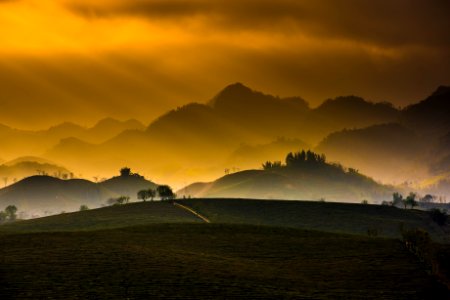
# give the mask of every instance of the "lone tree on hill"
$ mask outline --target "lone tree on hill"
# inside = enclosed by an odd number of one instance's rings
[[[160,185],[162,186],[158,186],[157,191],[162,201],[167,200],[171,200],[175,198],[176,196],[173,192],[171,188],[167,185]]]
[[[131,169],[127,167],[125,167],[121,169],[120,172],[120,176],[125,177],[131,176]]]
[[[89,210],[89,207],[86,205],[81,205],[79,211],[85,211]]]
[[[5,212],[9,221],[12,221],[16,220],[17,216],[16,214],[17,210],[17,207],[14,205],[10,205],[6,207]]]

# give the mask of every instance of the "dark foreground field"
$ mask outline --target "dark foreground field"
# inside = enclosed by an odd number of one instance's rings
[[[358,299],[448,299],[448,293],[426,271],[423,265],[396,240],[334,234],[311,231],[241,225],[184,224],[162,224],[101,231],[58,233],[2,234],[0,270],[1,278],[1,299],[145,299],[156,298],[229,299],[236,298],[253,299],[257,298]]]
[[[445,230],[435,224],[425,212],[378,206],[313,202],[206,199],[178,200],[185,208],[170,202],[135,203],[18,222],[0,226],[0,299],[153,299],[157,298],[226,299],[242,298],[297,299],[450,299],[447,289],[438,282],[448,283],[450,276],[450,246],[442,243],[448,240]],[[408,250],[400,240],[400,224],[406,228],[422,228],[431,234],[438,268],[422,262]],[[367,237],[367,229],[375,230],[378,236]],[[202,220],[195,211],[207,219]],[[195,212],[190,212],[186,207],[192,208]]]

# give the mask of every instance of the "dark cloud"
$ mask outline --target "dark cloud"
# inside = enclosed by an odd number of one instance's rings
[[[444,0],[398,0],[394,1],[388,0],[369,1],[359,0],[324,0],[320,1],[312,0],[212,0],[125,0],[113,1],[107,5],[89,4],[75,1],[69,5],[71,9],[85,16],[97,16],[132,15],[144,17],[151,19],[171,19],[175,22],[181,18],[205,17],[207,25],[217,26],[222,30],[277,30],[282,31],[286,34],[292,34],[298,31],[308,34],[329,38],[341,38],[391,46],[406,45],[422,45],[438,47],[450,47],[450,17],[450,1]]]

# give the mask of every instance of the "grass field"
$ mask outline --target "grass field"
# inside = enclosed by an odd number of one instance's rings
[[[405,227],[419,227],[428,230],[436,241],[444,241],[443,231],[433,223],[424,212],[369,205],[309,202],[207,199],[178,200],[210,220],[213,224],[208,224],[192,213],[169,202],[136,203],[17,222],[0,226],[0,299],[150,299],[161,298],[206,299],[388,299],[450,299],[447,289],[430,272],[430,268],[407,250],[399,239],[399,224],[403,223]],[[436,245],[442,279],[447,283],[450,276],[450,245]],[[368,228],[377,228],[383,237],[367,237]]]
[[[199,213],[207,217],[214,223],[246,224],[310,229],[331,232],[367,235],[367,229],[376,229],[379,236],[394,238],[400,238],[400,223],[406,228],[422,228],[428,231],[435,241],[444,242],[450,242],[448,235],[437,225],[432,221],[426,212],[417,210],[407,210],[386,206],[324,202],[287,201],[249,200],[237,199],[191,199],[178,201],[183,204],[192,208]]]
[[[160,298],[223,299],[241,298],[246,299],[285,299],[289,298],[322,299],[448,299],[448,292],[436,283],[414,256],[408,253],[398,240],[362,237],[300,230],[241,225],[191,224],[164,224],[101,231],[58,233],[3,234],[0,249],[1,299],[141,299]]]

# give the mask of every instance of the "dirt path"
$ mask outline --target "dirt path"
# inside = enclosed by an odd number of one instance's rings
[[[207,218],[198,213],[192,209],[188,207],[183,205],[176,202],[174,202],[174,205],[183,209],[193,214],[207,223],[211,223],[211,221]]]

